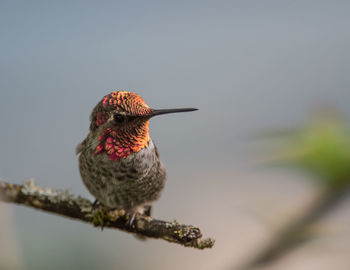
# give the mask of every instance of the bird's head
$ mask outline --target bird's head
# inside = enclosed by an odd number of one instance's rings
[[[101,101],[96,105],[91,115],[90,131],[98,133],[99,143],[95,150],[95,154],[106,153],[112,161],[121,158],[125,158],[133,152],[136,153],[148,146],[150,138],[149,133],[149,119],[154,116],[163,114],[181,112],[194,111],[194,108],[168,109],[157,110],[150,108],[140,96],[132,92],[120,91],[115,91],[103,97]]]

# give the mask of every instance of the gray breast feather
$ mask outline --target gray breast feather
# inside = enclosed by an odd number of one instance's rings
[[[137,153],[130,154],[127,158],[114,161],[109,159],[107,155],[103,153],[96,155],[93,154],[93,150],[83,142],[77,149],[80,153],[79,161],[80,171],[83,181],[90,192],[95,198],[103,204],[110,207],[129,209],[154,201],[158,198],[165,182],[166,174],[165,168],[160,161],[156,152],[156,148],[151,139],[148,146]]]

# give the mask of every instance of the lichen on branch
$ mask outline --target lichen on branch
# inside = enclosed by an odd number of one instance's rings
[[[96,207],[87,199],[70,194],[68,190],[58,190],[50,188],[43,188],[36,185],[32,178],[23,185],[12,184],[0,181],[0,201],[19,204],[52,213],[89,223],[96,227],[105,228],[115,228],[144,237],[163,239],[169,242],[180,244],[187,247],[202,249],[213,247],[215,240],[210,238],[206,239],[202,239],[201,229],[188,225],[181,224],[176,221],[171,222],[154,219],[148,216],[137,214],[133,222],[130,222],[130,216],[126,214],[124,210],[112,210],[100,205]]]

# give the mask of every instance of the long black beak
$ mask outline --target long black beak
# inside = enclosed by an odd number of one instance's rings
[[[153,110],[151,114],[151,117],[158,115],[172,113],[186,112],[195,111],[199,109],[193,108],[178,108],[176,109],[165,109]]]

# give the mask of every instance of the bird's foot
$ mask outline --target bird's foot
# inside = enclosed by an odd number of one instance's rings
[[[146,205],[128,211],[127,213],[128,219],[127,224],[130,226],[134,226],[134,224],[133,224],[137,215],[141,215],[146,216],[150,219],[151,219],[152,207],[151,205]]]
[[[152,215],[152,205],[147,205],[145,206],[144,207],[143,214],[149,217],[153,216]]]
[[[133,223],[135,220],[135,218],[137,214],[137,212],[133,212],[128,215],[129,219],[128,218],[127,224],[132,227],[133,227]]]
[[[101,202],[99,202],[96,198],[95,200],[92,204],[92,210],[95,210],[101,206],[102,206]]]

